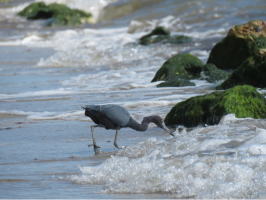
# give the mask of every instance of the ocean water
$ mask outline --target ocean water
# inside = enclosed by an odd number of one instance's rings
[[[199,0],[96,0],[45,0],[46,3],[64,3],[71,7],[91,12],[96,20],[96,24],[88,24],[78,27],[44,27],[45,20],[28,21],[15,15],[32,1],[25,0],[11,0],[5,3],[0,3],[0,181],[0,198],[42,198],[99,199],[137,198],[141,199],[160,198],[266,198],[266,120],[250,119],[238,119],[232,114],[225,116],[218,125],[188,129],[182,126],[169,127],[176,137],[171,137],[161,129],[151,124],[146,132],[139,132],[129,129],[121,129],[118,138],[118,144],[127,146],[123,149],[116,149],[113,144],[115,131],[95,128],[97,144],[101,147],[102,154],[95,155],[92,147],[87,146],[92,143],[90,127],[94,123],[85,115],[81,106],[88,104],[117,104],[125,107],[138,122],[145,116],[156,114],[164,118],[175,104],[194,96],[210,93],[218,83],[212,84],[205,81],[192,80],[197,86],[173,88],[156,88],[159,82],[150,83],[156,72],[167,59],[179,53],[191,53],[206,62],[212,47],[224,37],[233,25],[242,24],[255,19],[263,19],[266,8],[264,0],[227,0],[221,1]],[[193,41],[188,44],[158,44],[143,46],[137,44],[138,39],[157,26],[164,26],[173,33],[192,37]]]

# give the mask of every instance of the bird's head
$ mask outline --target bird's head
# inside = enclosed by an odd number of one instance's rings
[[[148,116],[143,118],[142,125],[144,123],[148,123],[152,122],[156,124],[158,126],[162,128],[162,125],[163,121],[161,117],[157,115],[152,115],[154,116]]]
[[[151,123],[151,122],[155,124],[159,127],[163,129],[173,136],[175,135],[165,126],[165,125],[161,117],[157,115],[152,115],[154,116],[148,116],[143,118],[142,124],[147,123]]]

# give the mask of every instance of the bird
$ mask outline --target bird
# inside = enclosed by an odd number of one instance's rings
[[[141,123],[139,123],[131,117],[128,111],[124,108],[118,105],[112,104],[108,104],[104,105],[86,105],[81,108],[85,109],[85,116],[90,117],[92,121],[97,125],[91,125],[91,129],[93,144],[87,146],[93,146],[95,154],[100,153],[99,146],[97,146],[94,134],[94,127],[102,127],[106,129],[116,130],[116,133],[114,143],[114,147],[121,149],[126,147],[124,146],[121,147],[117,145],[117,141],[118,131],[122,128],[129,128],[133,129],[137,131],[147,131],[149,123],[153,123],[166,131],[174,137],[174,135],[165,125],[161,117],[157,115],[148,116],[144,117]]]

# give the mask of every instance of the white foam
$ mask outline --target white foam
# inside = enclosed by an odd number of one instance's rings
[[[32,34],[34,35],[30,35],[22,39],[21,44],[27,44],[32,42],[32,43],[36,42],[41,41],[44,39],[37,35]]]
[[[69,80],[61,81],[60,83],[64,86],[76,86],[84,88],[82,89],[88,88],[91,92],[91,90],[95,90],[96,91],[100,89],[107,90],[127,90],[137,88],[143,88],[152,87],[156,85],[156,83],[150,83],[146,80],[141,77],[145,77],[148,79],[152,79],[154,73],[146,72],[137,72],[133,69],[123,68],[125,69],[117,70],[109,70],[107,74],[106,71],[102,71],[97,73],[91,74],[82,74],[75,77],[71,77]],[[96,86],[98,87],[93,87]]]
[[[91,119],[87,117],[84,116],[84,112],[83,110],[77,111],[56,112],[50,112],[46,111],[42,112],[34,112],[28,111],[12,110],[8,111],[4,110],[0,110],[0,114],[10,115],[27,116],[26,119],[29,120],[76,120],[87,121],[91,121]]]
[[[71,89],[67,88],[58,88],[60,89],[50,90],[45,90],[33,92],[27,92],[12,94],[0,94],[0,99],[14,98],[31,97],[36,96],[59,95],[64,95],[77,93]]]
[[[123,107],[128,108],[134,108],[151,107],[159,107],[168,106],[170,103],[172,106],[173,102],[169,101],[156,101],[150,100],[148,101],[141,101],[127,102],[123,104]]]
[[[211,30],[209,29],[205,31],[195,31],[195,26],[191,25],[189,25],[184,22],[185,16],[171,16],[172,15],[159,19],[155,19],[144,21],[140,21],[132,20],[129,25],[128,30],[128,32],[132,33],[141,32],[146,32],[146,34],[155,28],[155,27],[162,26],[171,31],[171,35],[183,35],[198,39],[209,38],[221,37],[225,36],[226,33],[230,27],[223,28],[217,29],[213,29]]]
[[[229,114],[224,116],[223,116],[219,123],[219,125],[227,125],[242,121],[252,120],[252,118],[237,118],[236,119],[235,114]]]
[[[36,113],[27,117],[27,119],[32,120],[76,120],[91,121],[91,119],[89,118],[85,118],[84,115],[84,111],[68,111],[63,113],[49,112],[44,112]]]
[[[265,152],[266,130],[250,128],[251,122],[236,128],[235,124],[226,123],[215,126],[211,126],[194,129],[193,131],[186,131],[182,134],[177,132],[175,137],[167,137],[163,139],[150,138],[133,146],[129,146],[107,160],[100,165],[91,167],[81,167],[82,175],[69,176],[68,179],[80,184],[97,184],[104,185],[106,189],[101,192],[114,193],[169,193],[169,197],[182,198],[225,198],[229,197],[236,198],[254,198],[261,194],[262,185],[265,185],[264,167],[266,162]],[[227,119],[232,118],[232,115],[228,115]],[[239,123],[244,122],[240,118]],[[231,143],[237,146],[230,146]]]
[[[210,52],[211,51],[201,50],[194,50],[189,53],[197,57],[202,60],[207,60],[209,56]]]
[[[209,81],[204,80],[200,80],[194,79],[196,80],[189,80],[197,85],[196,86],[196,87],[205,86],[210,86],[214,84],[207,82]],[[192,87],[194,87],[193,85]]]
[[[19,19],[19,17],[15,17],[15,14],[22,10],[31,3],[27,2],[25,3],[19,4],[19,5],[14,7],[8,8],[0,8],[0,12],[1,10],[0,15],[1,17],[5,17],[5,19],[13,19],[11,18]]]
[[[112,67],[116,64],[123,62],[128,65],[136,60],[142,60],[146,57],[149,61],[152,56],[156,59],[156,51],[144,47],[138,46],[124,46],[125,44],[135,42],[139,36],[138,34],[133,35],[126,33],[126,28],[118,28],[116,29],[102,29],[98,30],[92,29],[86,29],[78,31],[64,31],[58,32],[52,37],[48,40],[46,39],[42,41],[36,42],[37,41],[32,42],[28,40],[27,45],[35,45],[47,47],[55,47],[58,52],[54,54],[54,55],[47,59],[41,59],[37,66],[41,67],[64,67],[99,66],[108,65]]]
[[[252,155],[259,155],[266,154],[266,130],[264,129],[259,129],[257,128],[255,133],[256,135],[257,136],[253,137],[245,142],[239,148],[238,147],[239,151],[250,153]]]
[[[228,30],[229,29],[221,28],[220,29],[208,30],[203,32],[202,30],[202,32],[196,31],[192,31],[188,33],[186,33],[184,34],[190,37],[199,39],[206,38],[210,38],[223,37]]]
[[[173,27],[178,28],[182,27],[182,23],[180,23],[180,18],[173,16],[170,15],[160,19],[153,19],[145,21],[141,21],[133,20],[131,21],[128,27],[128,32],[132,33],[141,32],[149,32],[156,27],[162,26],[166,28],[167,29],[173,29]]]
[[[17,110],[5,111],[7,110],[0,110],[0,114],[16,115],[22,116],[33,115],[37,114],[37,112],[28,112]]]

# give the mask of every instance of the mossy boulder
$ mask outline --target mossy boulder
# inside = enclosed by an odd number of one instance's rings
[[[238,67],[221,85],[217,86],[217,89],[227,89],[233,87],[237,85],[251,85],[255,87],[263,88],[266,87],[266,49],[260,49],[255,52],[253,56],[249,58]]]
[[[220,69],[236,69],[247,59],[259,48],[266,47],[266,27],[265,23],[261,20],[254,20],[242,25],[237,25],[232,27],[225,38],[214,46],[211,52],[209,57],[207,63],[211,63],[216,65]]]
[[[219,81],[224,80],[228,78],[230,74],[226,72],[223,70],[219,69],[213,64],[206,64],[203,68],[201,73],[201,77],[200,80],[206,80],[211,83],[214,83]]]
[[[139,43],[139,44],[144,45],[146,45],[154,43],[170,43],[179,44],[188,43],[192,41],[193,40],[189,37],[181,35],[176,35],[172,36],[170,35],[170,31],[167,30],[163,27],[156,27],[155,29],[151,31],[152,32],[140,38]]]
[[[204,65],[202,61],[196,57],[192,55],[187,53],[182,53],[184,54],[179,54],[167,60],[157,72],[151,82],[160,81],[165,81],[165,82],[158,84],[157,87],[174,87],[191,86],[195,86],[195,84],[188,80],[195,79],[206,80],[211,83],[214,83],[218,81],[224,80],[230,75],[223,70],[219,69],[213,64],[208,64]]]
[[[46,19],[50,19],[47,24],[47,25],[51,26],[52,25],[80,25],[85,22],[92,22],[93,18],[91,14],[77,9],[71,9],[66,6],[62,4],[53,3],[48,5],[47,5],[43,2],[37,2],[31,4],[18,13],[19,16],[26,17],[31,20]]]
[[[194,56],[190,54],[186,53],[182,54],[179,54],[171,58],[165,62],[162,66],[156,73],[154,77],[151,82],[160,81],[164,80],[165,81],[171,81],[181,79],[192,79],[199,78],[204,64],[201,60]]]
[[[163,82],[157,85],[157,87],[176,87],[191,86],[195,86],[196,84],[188,80],[183,79],[180,79],[176,80]]]
[[[211,125],[218,124],[222,117],[233,112],[237,118],[244,118],[249,117],[259,119],[266,118],[266,100],[263,95],[257,92],[256,88],[246,85],[243,86],[238,86],[229,89],[225,91],[216,91],[202,96],[198,96],[190,98],[185,101],[180,102],[175,105],[167,115],[164,121],[166,125],[183,125],[187,127],[193,127],[206,124]]]

